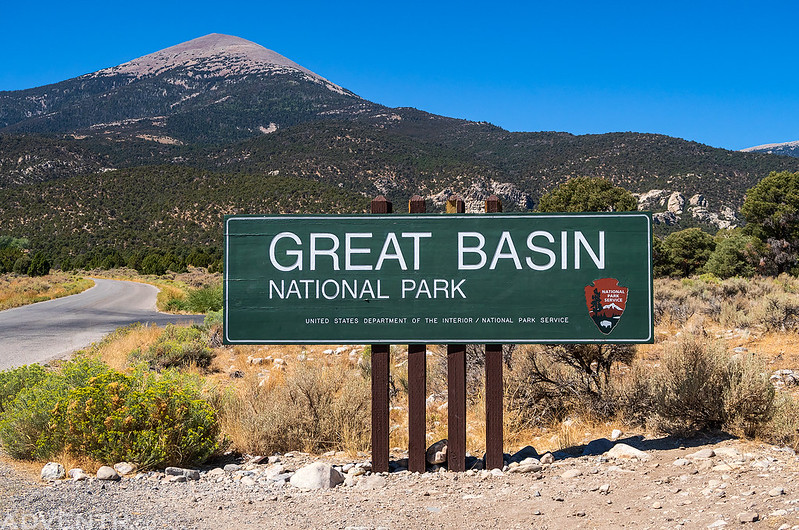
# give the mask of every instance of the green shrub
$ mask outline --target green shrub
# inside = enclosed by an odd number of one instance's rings
[[[68,363],[60,373],[49,374],[37,384],[21,391],[0,422],[0,443],[15,458],[51,459],[64,452],[76,457],[89,457],[102,462],[131,461],[143,468],[200,464],[220,448],[219,427],[215,411],[202,395],[200,380],[196,377],[169,371],[159,376],[143,371],[128,375],[111,370],[98,361],[81,359]]]
[[[222,309],[217,311],[210,311],[206,313],[204,320],[203,325],[206,329],[210,329],[216,327],[221,327],[223,324],[223,313]]]
[[[109,370],[107,366],[98,361],[85,358],[79,358],[64,365],[60,372],[48,372],[38,383],[26,387],[19,392],[4,412],[0,421],[0,443],[12,457],[27,459],[33,458],[47,459],[59,452],[60,446],[49,446],[40,440],[44,433],[48,433],[52,430],[51,415],[60,401],[64,399],[72,389],[85,386],[90,379]]]
[[[43,253],[39,252],[32,259],[27,271],[28,276],[34,277],[37,276],[44,276],[50,273],[51,265],[49,261]]]
[[[136,350],[130,355],[134,361],[143,361],[149,363],[150,367],[157,370],[172,367],[183,367],[194,365],[204,368],[210,365],[214,355],[208,346],[208,341],[203,330],[195,325],[188,327],[178,326],[170,324],[153,344],[144,352]]]
[[[6,411],[8,407],[17,395],[23,390],[37,384],[45,378],[47,374],[46,370],[40,365],[36,364],[32,364],[0,372],[0,414]]]
[[[193,289],[189,291],[187,300],[185,310],[196,313],[206,313],[210,311],[220,311],[222,308],[222,284],[215,286],[209,286],[197,289]]]
[[[19,274],[27,274],[28,269],[30,268],[31,262],[31,258],[27,255],[23,255],[16,260],[13,266],[13,272]]]
[[[200,398],[199,382],[192,376],[168,372],[158,379],[143,372],[136,377],[127,376],[114,371],[91,379],[88,385],[71,392],[54,414],[54,421],[66,430],[57,430],[58,436],[63,437],[62,445],[70,454],[87,455],[101,462],[132,461],[145,468],[202,463],[219,448],[219,428],[215,412],[208,403]]]

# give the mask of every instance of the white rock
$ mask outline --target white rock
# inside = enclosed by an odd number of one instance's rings
[[[358,481],[356,485],[356,489],[366,489],[370,490],[381,489],[385,487],[387,482],[385,478],[379,475],[371,475],[362,478]]]
[[[646,461],[650,458],[648,454],[629,445],[621,443],[617,443],[610,450],[605,453],[609,458],[620,459],[636,459],[642,461]]]
[[[550,464],[554,463],[554,456],[550,453],[548,452],[541,456],[540,461],[541,464]]]
[[[64,468],[61,464],[54,462],[48,462],[42,469],[40,473],[40,479],[43,481],[52,481],[64,479],[66,476],[66,472]]]
[[[618,429],[614,429],[611,434],[611,440],[615,441],[616,440],[622,436],[622,431]]]
[[[128,475],[134,473],[138,467],[136,465],[128,462],[120,462],[115,464],[114,464],[113,468],[116,470],[119,475]]]
[[[568,479],[576,478],[577,477],[582,475],[582,471],[578,469],[570,469],[561,474],[561,478]]]
[[[692,459],[709,459],[715,457],[716,454],[713,449],[706,448],[698,451],[691,454],[687,455],[687,458]]]
[[[70,478],[74,478],[76,475],[81,474],[85,474],[84,470],[80,468],[73,468],[68,471],[66,476]]]
[[[103,466],[98,469],[96,476],[98,480],[113,481],[120,480],[120,476],[115,469],[109,466]]]
[[[737,449],[729,447],[721,447],[713,450],[715,456],[736,462],[739,462],[744,460],[743,456]]]
[[[330,464],[322,462],[316,462],[300,468],[291,478],[290,482],[293,486],[303,489],[328,489],[333,488],[344,481],[343,475],[334,469]]]

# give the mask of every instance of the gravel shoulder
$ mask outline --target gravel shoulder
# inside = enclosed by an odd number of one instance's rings
[[[556,453],[554,463],[528,467],[527,472],[469,471],[465,473],[431,472],[419,475],[403,471],[385,475],[348,471],[347,482],[331,489],[305,490],[290,485],[289,474],[312,462],[323,461],[339,466],[368,469],[368,457],[348,458],[339,454],[320,458],[293,452],[256,463],[243,461],[226,468],[202,468],[198,481],[159,472],[132,474],[114,482],[97,480],[41,482],[31,469],[5,459],[0,461],[0,517],[6,526],[53,528],[213,528],[217,529],[282,528],[312,529],[321,528],[397,529],[440,528],[722,528],[742,525],[778,529],[799,528],[799,458],[789,449],[730,439],[675,440],[628,437],[617,441],[644,451],[645,456],[613,458],[607,451],[617,443],[601,439],[583,448],[580,456]]]

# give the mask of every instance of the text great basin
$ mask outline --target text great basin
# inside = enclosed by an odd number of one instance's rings
[[[380,271],[387,267],[407,271],[420,271],[425,253],[436,251],[425,244],[432,240],[433,232],[388,232],[381,241],[373,241],[373,232],[346,232],[342,236],[326,232],[311,232],[304,238],[292,231],[283,231],[273,237],[268,248],[269,264],[278,272],[311,271]],[[563,270],[580,270],[585,263],[599,270],[605,269],[605,232],[600,230],[588,237],[580,230],[564,230],[557,232],[536,230],[515,239],[512,231],[502,231],[495,240],[488,241],[484,233],[472,231],[456,232],[456,253],[451,258],[458,271],[493,270],[509,267],[519,270],[545,271],[556,268]],[[393,297],[406,298],[467,298],[467,280],[463,278],[401,278],[386,286],[382,279],[304,278],[283,279],[269,278],[268,299],[388,299]]]

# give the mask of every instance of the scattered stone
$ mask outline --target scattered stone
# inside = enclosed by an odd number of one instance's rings
[[[206,476],[209,477],[218,477],[226,475],[224,469],[220,468],[215,468],[207,472]]]
[[[768,495],[772,497],[777,497],[785,494],[784,488],[782,487],[775,487],[768,492]]]
[[[75,478],[76,475],[81,474],[85,474],[84,470],[80,468],[73,468],[68,471],[67,472],[66,476],[69,478]]]
[[[543,469],[541,465],[536,463],[527,463],[525,464],[520,464],[513,467],[509,467],[508,472],[511,473],[535,473],[539,472]]]
[[[171,483],[184,483],[188,481],[187,477],[183,475],[170,475],[168,479],[166,479],[166,482]]]
[[[109,466],[103,466],[98,469],[96,476],[98,480],[105,481],[116,481],[120,480],[120,476],[115,469]]]
[[[737,520],[741,523],[750,523],[758,521],[760,517],[757,512],[750,511],[748,512],[744,512],[737,514]]]
[[[430,465],[436,465],[445,463],[447,459],[448,440],[446,438],[435,443],[428,447],[425,454],[426,462]]]
[[[692,459],[709,459],[715,457],[715,453],[713,449],[707,448],[698,451],[691,454],[687,455],[687,458]]]
[[[245,486],[251,487],[255,486],[256,482],[251,476],[246,476],[241,479],[240,483]]]
[[[238,471],[241,469],[241,466],[237,464],[226,464],[223,469],[226,472],[230,472],[230,473]]]
[[[179,476],[184,476],[188,480],[199,480],[200,476],[199,474],[199,470],[192,469],[188,469],[176,467],[167,467],[164,471],[166,475]]]
[[[385,487],[387,483],[386,479],[384,477],[377,475],[372,475],[361,478],[356,485],[356,489],[363,489],[372,490],[381,489]]]
[[[662,509],[663,506],[661,502],[657,501],[656,501],[652,504],[652,508],[656,510]]]
[[[674,466],[680,467],[685,466],[690,464],[689,460],[685,458],[677,458],[673,463]]]
[[[114,464],[113,468],[117,471],[118,474],[122,476],[133,474],[137,469],[137,465],[127,462],[121,462]]]
[[[66,472],[64,468],[61,464],[54,462],[49,462],[44,465],[40,473],[40,479],[43,481],[47,481],[49,482],[57,480],[63,480],[66,476]]]
[[[616,443],[606,454],[609,458],[620,459],[636,459],[642,461],[646,461],[650,459],[649,455],[644,452],[626,444],[620,443]]]
[[[728,447],[721,447],[713,450],[715,456],[737,462],[743,461],[743,456],[737,449]]]
[[[541,464],[544,464],[549,465],[553,463],[554,463],[554,456],[549,452],[548,452],[543,455],[539,459]]]
[[[770,518],[771,517],[783,517],[787,516],[788,512],[787,510],[783,509],[779,509],[769,513]]]
[[[91,478],[91,476],[83,471],[83,470],[78,469],[76,470],[72,470],[76,472],[72,474],[72,480],[75,482],[83,481],[87,480]]]
[[[570,479],[575,478],[582,475],[583,474],[581,470],[577,469],[570,469],[561,474],[561,478],[566,479]]]
[[[623,435],[622,431],[618,429],[613,429],[610,440],[615,441]]]
[[[732,471],[741,467],[741,464],[737,463],[724,463],[711,467],[712,471],[721,472],[727,472]]]
[[[328,489],[333,488],[344,481],[343,475],[334,469],[330,464],[322,462],[315,462],[301,468],[291,476],[290,483],[297,488],[306,489]]]
[[[606,483],[602,484],[599,488],[599,493],[605,495],[609,494],[610,488],[610,484]]]

